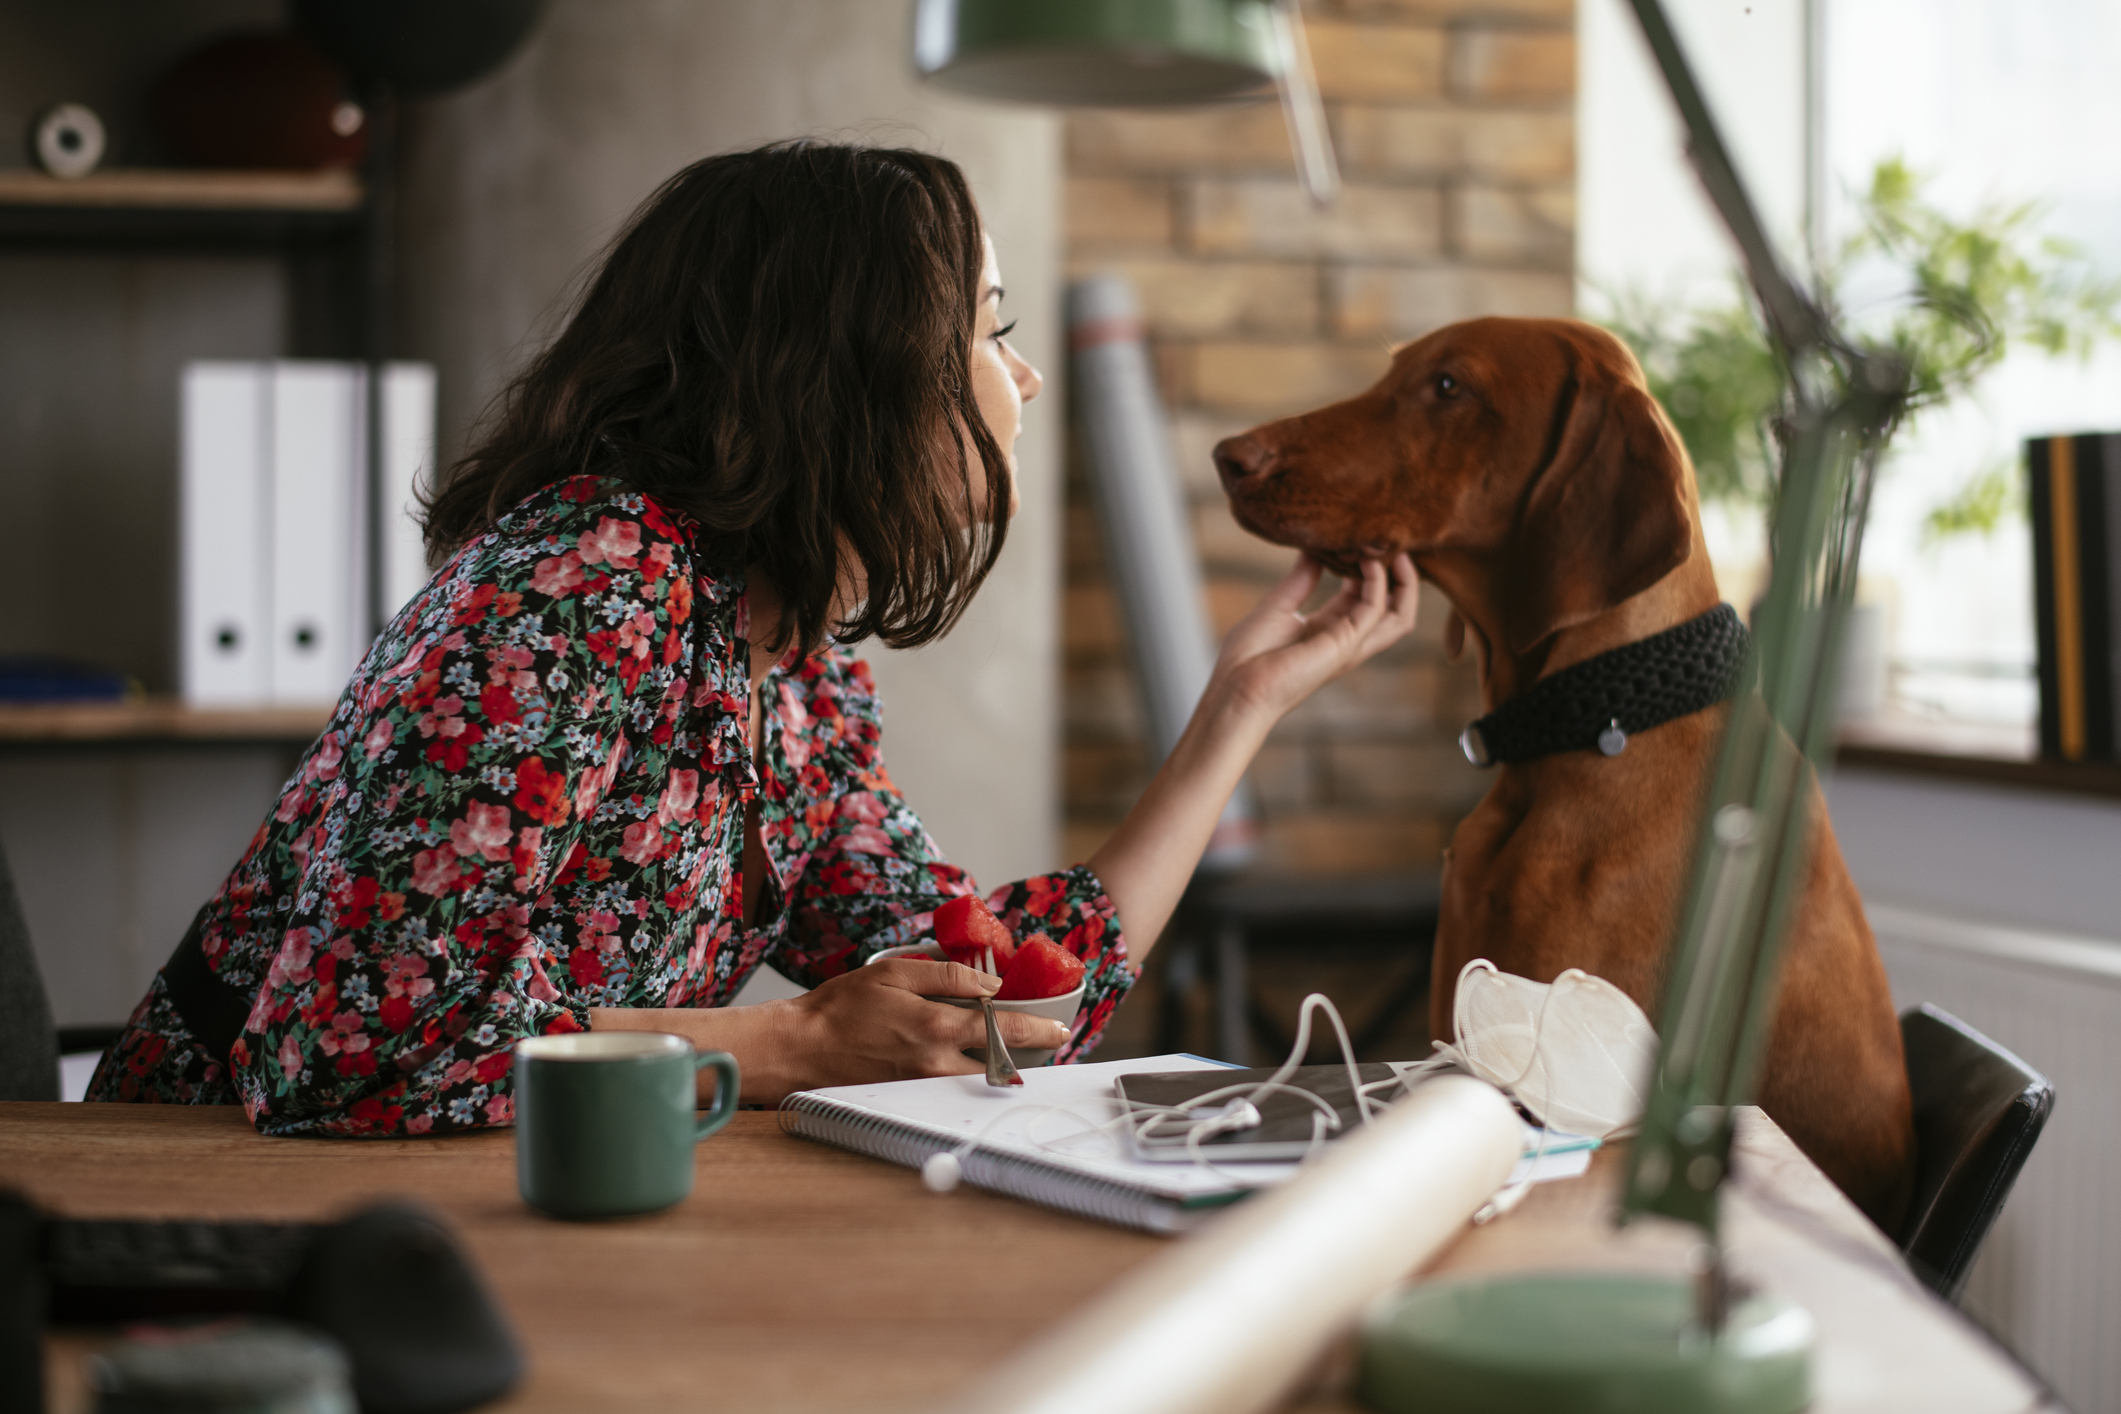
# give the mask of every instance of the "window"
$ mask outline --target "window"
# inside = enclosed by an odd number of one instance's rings
[[[2121,130],[2121,9],[2098,0],[1692,0],[1668,7],[1766,222],[1797,268],[1808,268],[1808,249],[1836,250],[1861,221],[1860,201],[1879,162],[1897,157],[1924,180],[1924,200],[1963,221],[1985,203],[2039,203],[2038,232],[2073,242],[2105,276],[2121,276],[2121,146],[2100,136]],[[2037,710],[2030,533],[2023,512],[2022,442],[2030,435],[2121,430],[2121,346],[2104,343],[2088,364],[2021,347],[1960,400],[1929,412],[1895,442],[1874,502],[1843,699],[1849,734],[1859,739],[2002,757],[2031,756]],[[1736,257],[1683,158],[1676,118],[1624,0],[1582,0],[1581,53],[1579,299],[1588,318],[1611,317],[1629,297],[1672,311],[1731,304]],[[1727,596],[1744,608],[1764,572],[1759,514],[1750,507],[1723,503],[1707,511],[1711,551]],[[1983,477],[2009,493],[1996,528],[1938,535],[1938,512]],[[1894,295],[1857,269],[1841,285],[1852,311]]]

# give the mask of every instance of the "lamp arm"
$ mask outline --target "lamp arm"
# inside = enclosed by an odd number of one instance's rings
[[[1738,246],[1790,385],[1783,407],[1780,471],[1771,545],[1773,571],[1764,607],[1755,617],[1751,662],[1760,691],[1739,697],[1729,714],[1695,852],[1696,866],[1672,946],[1670,976],[1642,1129],[1631,1152],[1620,1220],[1654,1212],[1695,1224],[1715,1243],[1721,1187],[1728,1175],[1734,1107],[1748,1101],[1765,1048],[1784,946],[1809,871],[1812,771],[1831,753],[1843,615],[1851,598],[1877,463],[1905,404],[1907,370],[1893,355],[1858,349],[1839,335],[1820,304],[1793,281],[1770,243],[1659,0],[1630,0],[1688,131],[1687,155]],[[1704,1301],[1703,1325],[1720,1325],[1721,1301]],[[1703,1291],[1724,1290],[1719,1256]]]
[[[1791,279],[1766,234],[1660,0],[1629,0],[1678,110],[1687,134],[1686,153],[1710,199],[1736,242],[1769,329],[1788,363],[1794,368],[1806,352],[1842,347],[1822,309]]]
[[[1276,0],[1270,13],[1282,69],[1276,84],[1300,180],[1313,203],[1323,209],[1339,195],[1340,178],[1298,0]]]

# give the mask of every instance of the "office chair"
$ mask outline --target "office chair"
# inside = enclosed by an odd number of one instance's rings
[[[1206,976],[1212,985],[1214,1044],[1218,1058],[1249,1063],[1255,1042],[1276,1059],[1286,1054],[1293,1040],[1286,1018],[1271,1015],[1251,990],[1249,959],[1261,950],[1302,953],[1354,949],[1373,962],[1388,982],[1359,1011],[1347,1015],[1356,1054],[1370,1056],[1427,993],[1440,896],[1439,871],[1413,871],[1399,874],[1303,879],[1240,874],[1196,877],[1174,917],[1156,1045],[1159,1051],[1183,1050],[1188,993]]]
[[[49,1001],[31,945],[26,919],[7,864],[4,849],[0,849],[0,1101],[55,1101],[59,1099],[58,1042]]]
[[[1957,1302],[1978,1249],[2000,1211],[2054,1105],[2054,1085],[2019,1058],[1943,1010],[1924,1004],[1902,1014],[1901,1025],[1914,1107],[1917,1161],[1914,1197],[1899,1244],[1917,1275],[1940,1297]]]

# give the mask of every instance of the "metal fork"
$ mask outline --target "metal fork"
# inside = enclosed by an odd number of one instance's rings
[[[986,1083],[997,1088],[1020,1086],[1024,1083],[1001,1037],[991,998],[983,995],[979,1000],[985,1021],[987,1038],[986,1051]],[[989,976],[999,976],[993,961],[993,949],[983,948],[980,971]]]

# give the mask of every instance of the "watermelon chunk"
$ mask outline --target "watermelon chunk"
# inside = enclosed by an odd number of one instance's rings
[[[1044,934],[1036,934],[1021,944],[1012,963],[1004,972],[1002,986],[995,995],[995,1000],[1034,1000],[1064,995],[1075,990],[1082,982],[1087,969],[1079,958],[1053,943]]]
[[[993,947],[995,968],[1005,976],[1017,952],[1017,943],[1010,931],[977,896],[968,895],[951,899],[936,909],[933,915],[933,937],[949,959],[977,969],[984,949]]]

